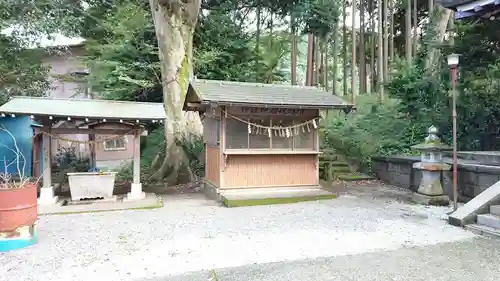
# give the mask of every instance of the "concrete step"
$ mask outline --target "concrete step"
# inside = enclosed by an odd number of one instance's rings
[[[500,229],[500,217],[495,215],[489,214],[482,214],[477,216],[477,222],[475,222],[479,225],[482,225],[498,229],[499,231]]]
[[[274,188],[270,188],[264,189],[262,188],[258,190],[251,190],[251,189],[239,191],[232,191],[222,190],[220,193],[221,200],[225,206],[230,207],[252,206],[257,205],[292,203],[306,201],[337,198],[335,194],[319,188],[314,189],[310,188],[298,189],[290,189],[286,190],[281,188],[278,189]]]
[[[490,227],[483,225],[474,224],[470,224],[465,226],[465,229],[469,230],[476,234],[496,238],[500,238],[500,230]]]
[[[490,213],[497,216],[500,216],[500,205],[491,205],[490,208]]]
[[[287,189],[289,190],[282,189],[268,188],[268,190],[262,189],[256,190],[236,191],[221,191],[220,194],[226,198],[234,200],[239,199],[250,199],[273,198],[278,198],[304,196],[310,196],[327,195],[332,194],[325,190],[318,188],[314,189],[310,188],[300,189]]]
[[[478,213],[483,213],[485,208],[487,210],[490,205],[494,204],[500,200],[500,181],[499,181],[480,193],[454,212],[449,216],[449,223],[456,226],[464,226],[470,224],[475,223],[476,218]]]

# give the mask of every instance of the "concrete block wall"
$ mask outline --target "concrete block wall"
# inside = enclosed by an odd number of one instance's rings
[[[390,156],[388,157],[373,157],[372,162],[373,171],[377,178],[389,184],[408,189],[412,191],[416,191],[420,183],[421,171],[412,168],[413,163],[421,161],[419,156]],[[500,180],[500,166],[487,166],[459,160],[458,171],[458,182],[459,200],[463,201],[467,201],[473,198]],[[452,170],[441,173],[444,190],[452,198],[453,192]],[[445,157],[444,162],[451,164],[452,160]]]
[[[400,187],[409,189],[415,191],[417,190],[420,180],[420,176],[415,180],[415,173],[420,172],[412,168],[413,163],[417,162],[421,159],[419,157],[403,156],[395,156],[393,157],[376,157],[372,158],[373,164],[372,163],[373,171],[377,178],[387,183]]]

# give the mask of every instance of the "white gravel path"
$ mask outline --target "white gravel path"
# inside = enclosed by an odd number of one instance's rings
[[[31,280],[43,281],[48,280],[134,280],[206,269],[239,266],[250,264],[333,256],[391,250],[412,246],[424,246],[476,237],[472,233],[448,225],[441,218],[448,208],[433,208],[345,196],[334,200],[270,206],[261,206],[229,209],[213,205],[202,199],[181,200],[172,202],[169,198],[165,199],[166,206],[162,209],[150,210],[50,216],[41,217],[39,224],[39,243],[29,248],[0,255],[0,281]]]

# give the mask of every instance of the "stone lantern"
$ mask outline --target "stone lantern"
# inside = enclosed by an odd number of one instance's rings
[[[413,168],[421,170],[421,178],[417,193],[413,194],[413,201],[420,204],[431,205],[449,205],[449,197],[445,195],[441,181],[441,173],[450,169],[451,166],[443,162],[442,152],[451,149],[451,147],[442,143],[437,135],[438,131],[436,127],[432,126],[428,129],[428,135],[423,143],[411,147],[421,152],[421,162],[413,163]]]

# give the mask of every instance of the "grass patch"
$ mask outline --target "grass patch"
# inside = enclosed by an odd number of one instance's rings
[[[223,198],[223,205],[230,208],[235,207],[254,206],[263,205],[286,204],[302,202],[311,201],[333,199],[337,197],[335,194],[328,194],[330,195],[306,196],[299,197],[277,198],[252,199],[230,200]]]

